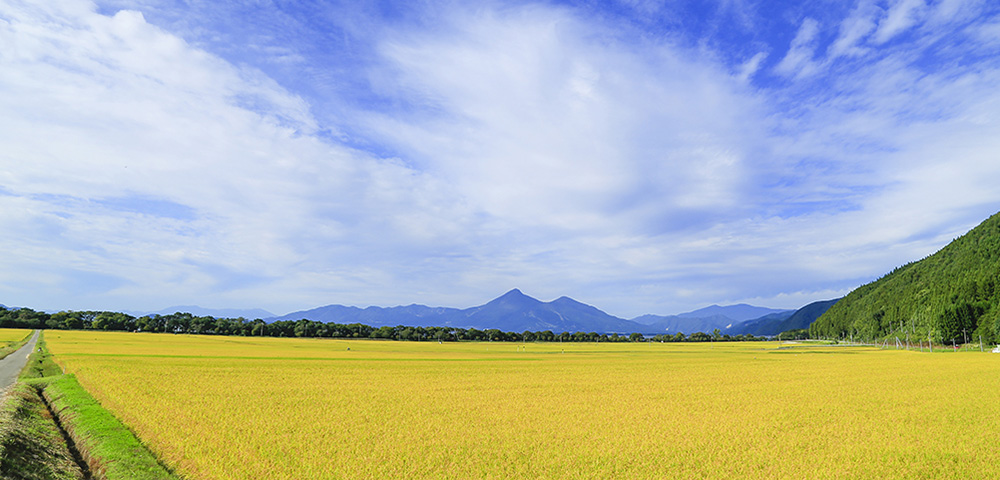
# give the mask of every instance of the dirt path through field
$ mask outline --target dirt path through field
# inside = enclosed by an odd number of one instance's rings
[[[0,360],[0,390],[6,389],[15,382],[20,372],[26,364],[28,356],[34,349],[40,331],[36,329],[32,337],[22,348]]]

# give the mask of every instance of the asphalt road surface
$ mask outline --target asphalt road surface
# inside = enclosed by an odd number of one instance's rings
[[[35,347],[36,342],[40,332],[36,330],[31,338],[22,348],[0,360],[0,390],[5,389],[11,385],[16,381],[19,374],[26,364],[29,355]]]

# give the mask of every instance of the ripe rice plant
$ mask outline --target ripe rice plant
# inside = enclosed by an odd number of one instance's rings
[[[0,329],[0,359],[5,358],[23,346],[30,338],[34,330],[26,329]]]
[[[15,343],[29,336],[33,331],[29,329],[4,328],[0,328],[0,345],[11,343]]]
[[[938,354],[839,346],[785,346],[774,343],[695,344],[589,344],[437,343],[224,337],[88,332],[48,331],[45,338],[57,361],[181,475],[196,479],[454,478],[964,478],[991,475],[1000,458],[994,439],[1000,428],[1000,405],[993,397],[1000,388],[1000,358],[982,353]]]

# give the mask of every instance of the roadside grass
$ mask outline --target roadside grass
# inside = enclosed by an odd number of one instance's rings
[[[0,478],[24,480],[77,480],[85,478],[72,456],[58,428],[52,418],[47,407],[39,396],[35,388],[24,383],[16,383],[4,395],[0,403]]]
[[[20,380],[35,379],[46,377],[52,377],[64,374],[63,370],[51,359],[52,355],[48,351],[43,334],[39,337],[34,351],[29,356],[25,367],[20,374]]]
[[[99,404],[78,382],[74,375],[69,374],[26,381],[38,389],[62,423],[63,427],[75,445],[94,477],[109,480],[169,480],[178,478],[161,465],[148,449],[116,418]]]
[[[53,361],[45,345],[44,338],[40,338],[21,375],[19,382],[12,386],[0,407],[0,469],[4,479],[46,480],[52,479],[151,480],[176,480],[180,478],[165,468],[128,428],[97,402],[79,383],[73,374],[66,375]]]

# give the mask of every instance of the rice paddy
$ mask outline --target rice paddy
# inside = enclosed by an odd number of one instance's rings
[[[33,332],[29,329],[4,328],[0,328],[0,345],[4,345],[16,343],[25,338]]]
[[[980,478],[994,475],[1000,452],[995,446],[1000,426],[1000,355],[975,352],[933,354],[861,347],[799,346],[757,342],[708,344],[610,343],[432,343],[350,340],[251,338],[47,330],[46,341],[57,362],[183,477],[192,479],[475,478]]]

